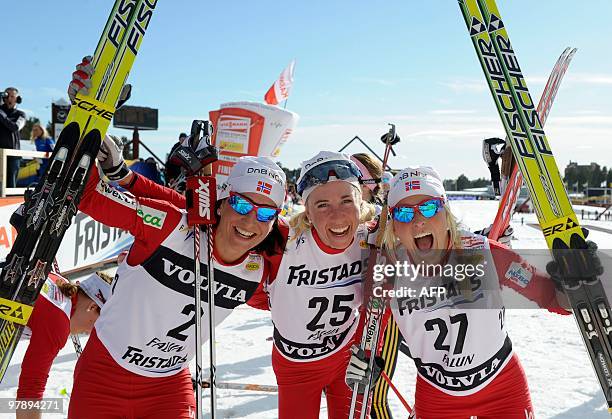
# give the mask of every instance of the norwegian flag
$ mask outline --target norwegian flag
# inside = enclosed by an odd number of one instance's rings
[[[96,294],[94,295],[99,298],[102,303],[106,303],[106,300],[101,290],[99,289],[98,289]]]
[[[416,180],[412,180],[414,181],[407,181],[405,184],[405,190],[408,191],[415,190],[419,190],[421,189],[420,185],[420,181]]]
[[[277,105],[278,103],[287,99],[290,93],[293,83],[293,77],[295,64],[295,60],[292,60],[288,66],[282,72],[279,77],[265,94],[264,99],[267,104],[273,105]]]
[[[271,193],[272,185],[268,183],[262,181],[258,181],[258,182],[256,190],[257,192],[261,192],[267,195],[270,195]]]

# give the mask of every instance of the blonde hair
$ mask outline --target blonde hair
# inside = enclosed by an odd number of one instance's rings
[[[31,142],[34,143],[36,138],[39,138],[34,136],[34,130],[37,126],[38,127],[41,129],[42,133],[41,137],[43,138],[47,138],[50,136],[49,135],[45,127],[44,127],[39,123],[35,123],[32,127],[30,138]]]
[[[59,278],[56,283],[61,293],[65,296],[71,298],[77,294],[79,290],[79,286],[70,282],[70,281]]]
[[[73,283],[59,276],[56,284],[63,295],[69,298],[71,298],[80,292],[85,296],[89,298],[81,289],[79,285]],[[96,274],[106,282],[109,284],[111,284],[114,278],[100,271],[96,271]]]
[[[306,214],[306,210],[299,213],[291,217],[289,221],[289,226],[294,229],[294,233],[290,240],[294,240],[303,233],[311,229],[312,225]],[[376,213],[375,206],[362,199],[361,191],[356,188],[352,188],[355,197],[360,206],[360,212],[359,223],[361,224],[373,220]]]

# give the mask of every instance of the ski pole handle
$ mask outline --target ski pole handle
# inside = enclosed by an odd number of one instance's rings
[[[217,151],[210,143],[210,139],[213,129],[212,125],[209,121],[199,120],[193,120],[188,144],[184,144],[182,149],[185,162],[190,162],[185,166],[190,174],[196,174],[187,178],[186,187],[186,201],[189,226],[202,225],[214,225],[216,221],[215,205],[216,201],[216,180],[212,173],[212,163],[217,160]]]
[[[191,176],[187,178],[186,191],[187,218],[189,226],[200,225],[214,225],[216,221],[215,205],[216,201],[216,183],[215,176]],[[207,166],[206,169],[210,170],[210,166]]]

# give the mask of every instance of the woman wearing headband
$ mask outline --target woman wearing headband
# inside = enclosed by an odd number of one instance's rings
[[[119,267],[113,289],[113,297],[102,312],[83,354],[77,364],[68,418],[91,418],[120,416],[130,411],[137,417],[158,418],[188,418],[194,413],[195,403],[188,363],[194,357],[195,349],[193,285],[193,241],[182,205],[185,198],[128,170],[115,143],[106,138],[99,157],[102,168],[120,184],[135,194],[159,198],[133,198],[116,190],[100,179],[98,171],[93,169],[85,189],[79,209],[104,224],[129,231],[136,238],[126,259]],[[277,220],[285,195],[285,174],[275,163],[264,157],[243,157],[237,162],[229,176],[215,208],[218,221],[214,228],[214,255],[216,287],[215,312],[217,325],[223,321],[236,306],[245,303],[259,305],[250,300],[267,274],[264,254],[269,258],[280,245],[276,241],[280,235]],[[207,240],[203,240],[201,254],[206,255]],[[202,306],[205,313],[207,303],[203,299]],[[207,332],[204,328],[203,341],[207,340]]]
[[[100,314],[100,310],[110,296],[110,283],[113,279],[103,273],[95,273],[74,285],[56,273],[51,272],[43,285],[40,295],[37,299],[31,316],[24,332],[24,337],[29,337],[29,343],[22,362],[17,393],[17,400],[42,400],[49,372],[53,362],[61,349],[65,346],[70,334],[90,333]],[[17,419],[41,418],[42,412],[35,410],[30,409],[22,411],[17,411]]]
[[[269,278],[265,286],[269,299],[274,331],[274,342],[272,364],[279,388],[279,419],[313,419],[319,417],[321,394],[326,394],[328,418],[345,419],[348,415],[351,393],[344,383],[344,373],[350,356],[349,347],[355,340],[359,321],[358,310],[362,303],[362,250],[366,248],[367,230],[364,222],[371,219],[374,213],[373,207],[362,200],[359,180],[361,173],[355,164],[344,154],[324,151],[303,162],[296,189],[305,203],[305,211],[293,217],[290,222],[290,229],[284,233],[289,237],[283,254],[274,258]]]
[[[396,272],[391,309],[418,371],[415,400],[415,417],[426,419],[459,418],[486,418],[523,419],[534,415],[525,375],[506,330],[504,303],[501,298],[500,286],[509,287],[552,312],[567,314],[558,301],[555,286],[548,276],[539,272],[506,247],[477,234],[461,229],[451,211],[440,176],[431,167],[412,167],[399,172],[392,180],[388,198],[392,219],[385,232],[385,245],[393,254],[397,263],[409,265],[418,270]],[[347,374],[347,383],[365,382],[365,358],[355,350]],[[438,293],[422,292],[434,286]]]

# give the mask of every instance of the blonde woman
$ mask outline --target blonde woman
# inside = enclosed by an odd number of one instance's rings
[[[291,218],[290,228],[283,233],[288,238],[283,253],[273,260],[270,274],[265,286],[269,299],[274,332],[272,363],[279,388],[279,419],[319,419],[321,395],[326,394],[328,418],[344,419],[348,416],[351,394],[344,382],[344,375],[350,356],[350,348],[357,337],[359,318],[358,311],[362,303],[362,253],[367,237],[365,221],[371,219],[374,213],[373,207],[362,200],[359,180],[362,174],[348,156],[340,153],[324,151],[303,163],[296,190],[305,203],[305,211]]]
[[[552,312],[567,314],[558,301],[556,288],[550,278],[526,263],[515,253],[498,243],[460,228],[450,208],[440,175],[431,167],[410,167],[398,173],[392,180],[388,200],[392,218],[385,233],[385,242],[397,261],[421,269],[412,275],[396,272],[394,291],[405,293],[391,300],[391,310],[418,370],[414,416],[420,419],[467,418],[523,419],[532,417],[533,409],[525,375],[508,335],[504,319],[505,308],[500,293],[500,286],[510,287]],[[347,383],[362,382],[365,378],[363,357],[353,355],[347,374]],[[422,290],[440,286],[438,293],[422,295]],[[457,268],[471,266],[469,275]]]
[[[31,142],[35,145],[36,151],[43,152],[52,152],[55,146],[55,142],[48,134],[46,130],[41,124],[37,123],[33,125],[30,138]],[[37,159],[41,163],[38,169],[38,173],[39,179],[43,175],[46,168],[48,164],[48,159]]]
[[[30,139],[34,145],[35,143],[36,151],[45,152],[52,152],[55,145],[55,141],[49,135],[46,129],[40,124],[36,123],[32,127]]]

